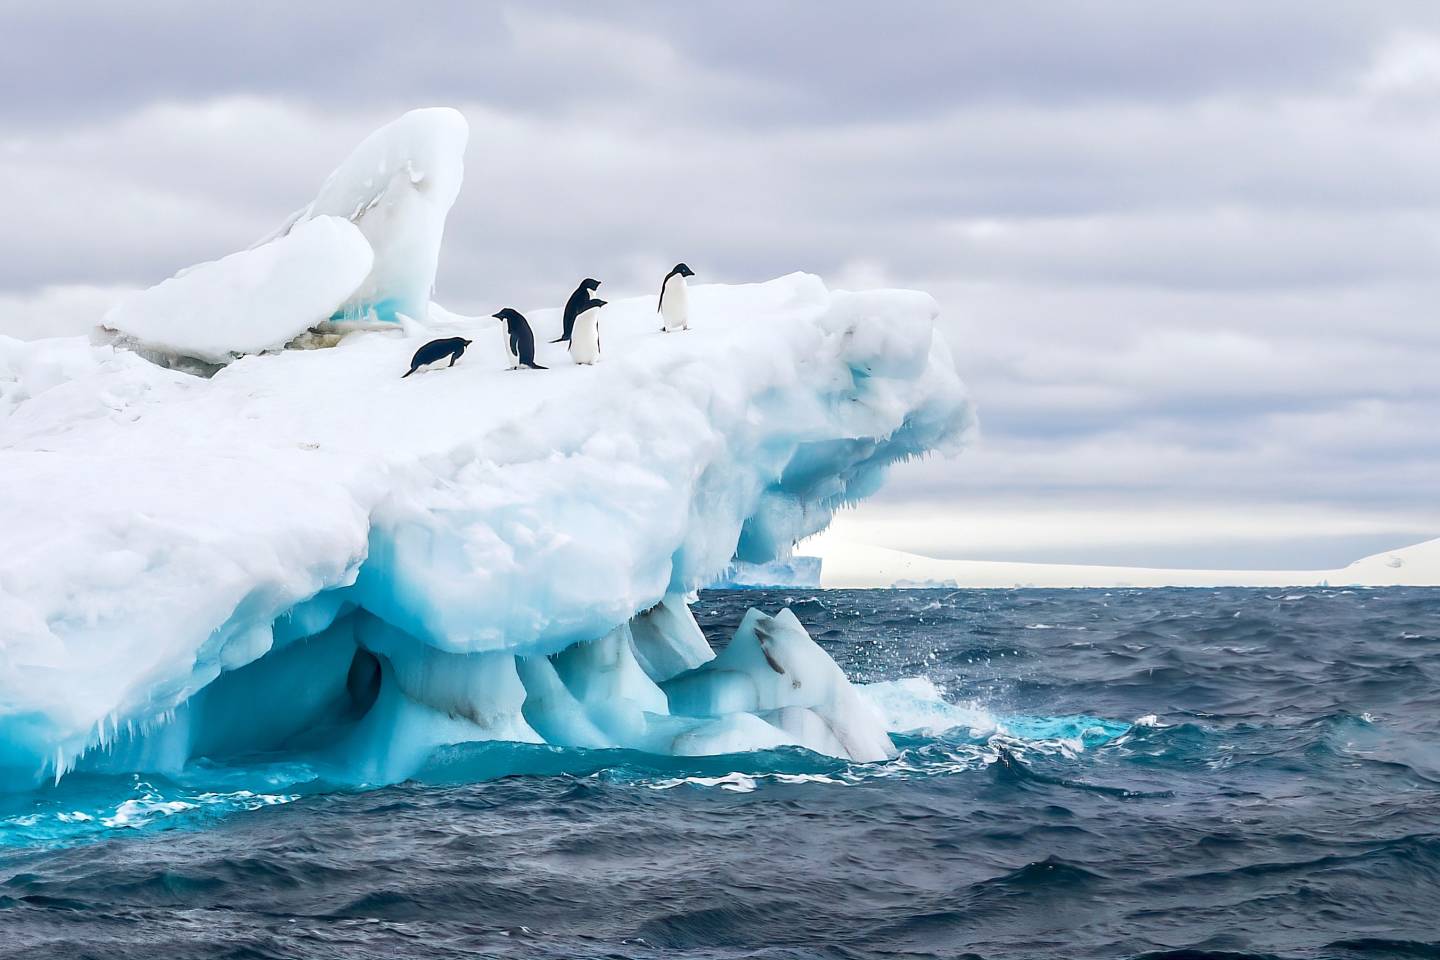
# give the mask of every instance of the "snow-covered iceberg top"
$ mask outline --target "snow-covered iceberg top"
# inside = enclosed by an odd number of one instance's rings
[[[790,742],[870,760],[882,748],[873,731],[848,719],[853,698],[783,616],[741,629],[756,647],[735,670],[707,667],[709,652],[682,601],[732,563],[783,559],[797,539],[825,528],[834,510],[875,490],[892,462],[958,444],[972,416],[927,295],[908,292],[830,293],[817,277],[797,274],[759,285],[692,287],[691,332],[659,333],[652,296],[605,307],[603,364],[577,368],[550,341],[560,327],[556,310],[530,313],[546,371],[509,372],[497,322],[448,316],[436,328],[354,332],[333,348],[240,358],[207,380],[160,368],[124,350],[75,339],[0,343],[0,788],[26,785],[84,762],[147,769],[232,750],[273,749],[333,730],[325,746],[370,780],[408,776],[437,744],[507,738],[701,753]],[[418,345],[440,334],[475,340],[456,367],[400,379]]]

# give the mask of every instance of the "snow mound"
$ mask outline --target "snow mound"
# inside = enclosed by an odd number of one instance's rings
[[[759,285],[691,287],[691,331],[666,336],[655,329],[653,297],[610,302],[603,319],[606,359],[591,368],[572,365],[558,344],[559,310],[532,311],[543,371],[509,372],[500,325],[434,311],[445,327],[358,330],[330,349],[246,356],[201,380],[77,338],[0,344],[0,474],[7,480],[0,506],[0,788],[26,788],[73,768],[168,771],[192,761],[275,751],[320,759],[360,782],[384,782],[414,775],[442,745],[501,739],[691,754],[794,744],[859,760],[885,756],[889,741],[835,666],[789,614],[749,616],[725,657],[714,662],[684,599],[737,560],[758,564],[788,557],[796,540],[826,528],[835,510],[876,490],[891,463],[960,444],[972,414],[926,294],[829,292],[816,277],[797,274]],[[458,365],[400,380],[416,347],[434,335],[462,335],[475,340]]]
[[[1332,585],[1387,585],[1394,584],[1436,586],[1440,584],[1440,537],[1399,549],[1363,558],[1338,571],[1333,572],[1324,579]]]
[[[290,216],[280,229],[248,250],[188,268],[154,287],[127,295],[105,314],[102,326],[121,335],[120,341],[164,362],[184,366],[187,359],[220,366],[241,355],[276,350],[324,321],[395,321],[404,315],[425,322],[434,285],[446,218],[461,187],[468,126],[462,115],[449,107],[414,110],[368,136],[324,182],[316,199]]]
[[[369,243],[355,226],[340,218],[327,216],[305,222],[284,236],[248,250],[189,268],[153,287],[126,295],[105,315],[102,326],[121,333],[140,346],[159,353],[194,358],[213,364],[225,364],[239,355],[277,349],[311,327],[327,319],[355,292],[372,268],[373,257]]]
[[[374,251],[373,267],[358,289],[347,291],[345,303],[336,309],[336,319],[394,321],[400,313],[423,322],[434,286],[446,218],[463,184],[463,156],[468,140],[468,125],[462,114],[450,107],[413,110],[368,136],[327,179],[313,201],[293,214],[271,238],[293,232],[317,217],[333,216],[346,219],[357,226]]]

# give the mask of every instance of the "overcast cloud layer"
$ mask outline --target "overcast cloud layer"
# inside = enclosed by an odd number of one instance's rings
[[[1325,567],[1440,533],[1440,8],[1433,5],[964,3],[421,4],[402,6],[259,2],[224,9],[184,3],[0,5],[6,55],[0,62],[0,166],[6,237],[0,264],[0,331],[35,336],[85,329],[120,288],[155,283],[180,267],[249,245],[298,207],[365,133],[414,105],[454,104],[472,123],[466,187],[451,218],[436,297],[461,312],[558,304],[581,275],[601,276],[612,296],[652,292],[669,264],[684,258],[704,281],[748,281],[809,269],[836,286],[918,286],[940,298],[944,328],[981,408],[982,444],[961,460],[910,465],[847,525],[876,543],[948,557],[1210,566]]]

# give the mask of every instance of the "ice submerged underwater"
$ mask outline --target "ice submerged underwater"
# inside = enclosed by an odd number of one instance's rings
[[[460,189],[468,126],[454,109],[414,110],[368,137],[278,231],[249,250],[190,268],[115,305],[93,337],[0,343],[0,720],[0,792],[41,790],[72,772],[176,774],[196,764],[292,759],[323,764],[330,778],[359,785],[400,782],[451,745],[507,741],[694,757],[791,746],[862,763],[894,754],[883,720],[790,611],[751,612],[716,656],[686,603],[735,562],[786,559],[797,541],[826,528],[835,510],[873,493],[891,463],[961,446],[975,419],[926,295],[907,291],[835,292],[799,273],[763,284],[670,288],[660,319],[655,295],[605,304],[604,363],[583,366],[566,359],[559,310],[528,310],[542,372],[518,372],[504,322],[456,315],[430,302],[446,217]],[[448,336],[471,341],[459,364],[401,380],[420,344]]]

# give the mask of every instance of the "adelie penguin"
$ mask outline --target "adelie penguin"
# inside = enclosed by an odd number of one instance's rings
[[[666,332],[682,331],[688,329],[688,287],[686,279],[695,275],[684,262],[677,264],[663,280],[657,310],[661,314],[663,323],[662,330]]]
[[[532,329],[524,316],[512,308],[505,308],[492,315],[497,319],[501,320],[505,327],[505,343],[510,360],[509,369],[513,370],[523,366],[531,369],[542,370],[547,368],[534,363],[535,345]]]
[[[591,298],[592,293],[597,289],[601,282],[592,278],[587,278],[580,283],[568,299],[565,305],[563,316],[563,331],[561,336],[551,343],[567,342],[571,340],[574,325],[579,314]]]
[[[593,364],[600,358],[599,313],[606,304],[604,300],[592,299],[585,302],[576,318],[568,349],[572,358],[576,364]]]
[[[412,358],[409,370],[401,378],[406,378],[421,368],[435,364],[447,358],[451,359],[448,366],[452,366],[463,355],[471,340],[458,337],[432,340],[419,348]]]

